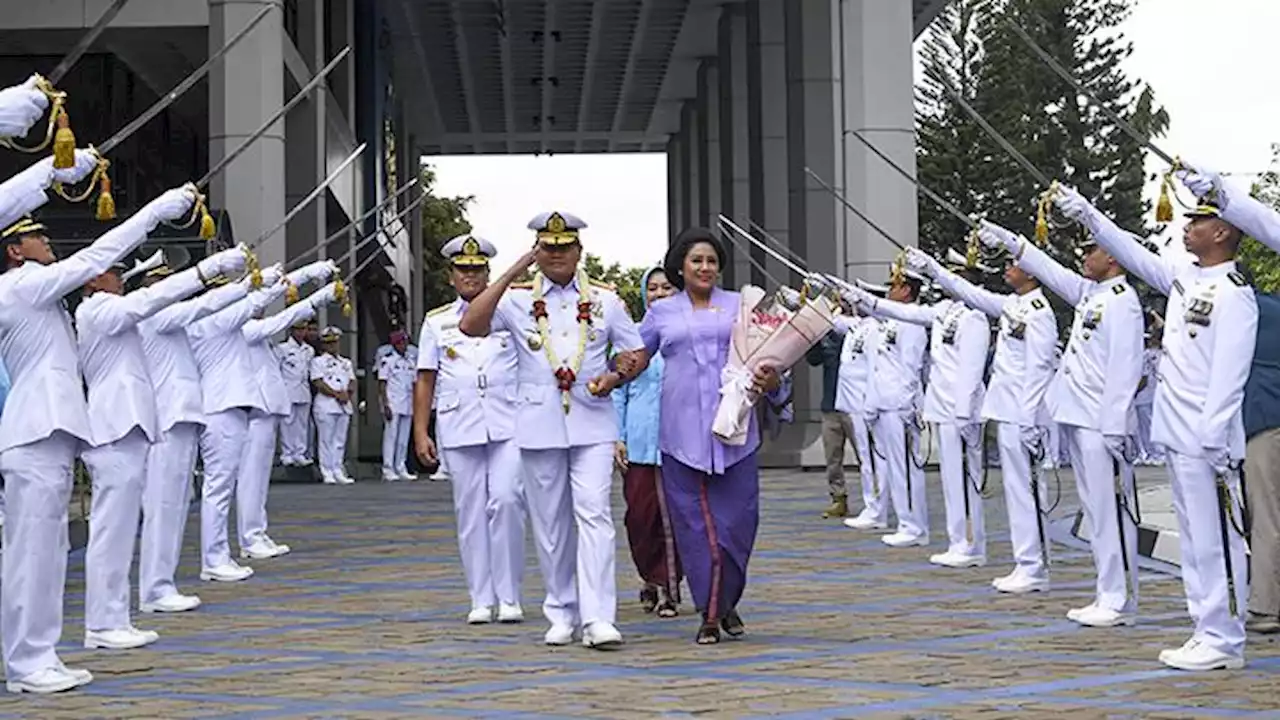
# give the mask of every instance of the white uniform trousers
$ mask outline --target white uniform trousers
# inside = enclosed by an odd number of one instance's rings
[[[1116,464],[1108,450],[1104,436],[1095,430],[1067,426],[1071,459],[1080,501],[1090,526],[1090,543],[1097,573],[1095,604],[1102,608],[1119,612],[1136,612],[1138,598],[1137,531],[1133,518],[1134,477],[1131,463],[1121,463],[1119,469],[1127,510],[1118,509]],[[1120,531],[1122,525],[1124,530],[1122,543]]]
[[[201,454],[204,464],[201,511],[202,568],[209,569],[230,563],[231,558],[227,534],[231,499],[235,492],[248,431],[248,411],[242,408],[234,408],[206,416],[200,440]]]
[[[1246,636],[1244,627],[1249,591],[1245,542],[1237,527],[1243,529],[1241,508],[1242,498],[1238,475],[1233,474],[1227,482],[1231,497],[1230,513],[1224,508],[1220,517],[1219,493],[1213,467],[1203,459],[1169,451],[1166,456],[1179,526],[1182,575],[1189,613],[1195,625],[1194,638],[1219,651],[1239,657],[1243,656]],[[1236,597],[1236,616],[1231,615],[1223,539],[1223,521],[1225,521]]]
[[[452,470],[451,482],[458,527],[459,550],[473,608],[492,607],[499,603],[516,604],[520,602],[525,550],[525,517],[526,507],[521,473],[520,452],[512,439],[481,445],[443,449]]]
[[[916,538],[928,536],[927,490],[921,460],[919,429],[912,422],[911,415],[897,412],[881,412],[871,429],[879,455],[876,459],[878,476],[882,488],[887,488],[898,522],[897,532]],[[908,437],[912,441],[908,448]]]
[[[382,445],[382,469],[384,474],[388,475],[403,474],[407,472],[407,453],[412,421],[412,414],[392,414],[391,419],[384,422]]]
[[[1032,467],[1031,456],[1023,444],[1021,427],[1015,423],[997,422],[997,441],[1013,554],[1018,574],[1029,579],[1047,579],[1048,569],[1044,562],[1049,551],[1047,529],[1043,549],[1041,541],[1041,523],[1047,523],[1047,518],[1037,518],[1037,507],[1031,484],[1032,472],[1039,473],[1041,468]],[[1041,509],[1045,508],[1046,490],[1043,482],[1039,482]]]
[[[240,545],[242,549],[252,545],[267,534],[267,504],[270,480],[276,444],[278,416],[255,409],[249,411],[246,440],[244,444],[236,490],[237,523]]]
[[[1151,436],[1153,413],[1153,404],[1135,404],[1135,410],[1138,431],[1137,436],[1138,458],[1145,462],[1152,462],[1162,457],[1162,453],[1152,443]]]
[[[311,402],[306,403],[295,403],[291,405],[289,415],[281,419],[279,431],[281,448],[280,453],[282,460],[294,462],[310,458],[309,431],[311,427]]]
[[[873,454],[869,429],[866,420],[860,412],[850,415],[855,449],[858,454],[863,504],[863,510],[859,517],[873,519],[882,523],[887,522],[888,505],[884,500],[884,494],[875,472],[876,465],[884,460]]]
[[[617,604],[615,569],[615,530],[611,512],[610,495],[612,480],[614,442],[562,449],[520,450],[528,501],[540,566],[547,592],[543,607],[544,615],[553,625],[577,626],[579,620],[584,626],[594,622],[615,623]]]
[[[61,664],[55,649],[62,633],[64,596],[69,547],[68,528],[68,510],[73,483],[74,459],[80,441],[65,432],[57,431],[50,437],[0,453],[0,472],[5,478],[7,515],[3,530],[4,559],[0,566],[0,634],[2,638],[6,677],[14,680]]]
[[[344,414],[314,413],[317,430],[317,454],[321,471],[335,477],[345,476],[345,472],[343,468],[346,443],[351,416]]]
[[[944,498],[946,523],[949,542],[948,551],[965,556],[985,556],[986,547],[983,499],[980,490],[983,473],[981,444],[965,445],[961,436],[963,426],[955,423],[937,423],[936,427],[940,456],[939,466]]]
[[[178,592],[175,581],[193,489],[193,477],[198,451],[200,427],[197,423],[179,422],[161,435],[148,451],[142,499],[142,527],[139,560],[139,603],[155,602]]]
[[[87,631],[123,630],[130,627],[130,574],[141,511],[141,500],[146,473],[146,460],[150,443],[141,429],[136,427],[121,439],[83,452],[82,456],[92,482],[89,533],[85,556],[86,587],[85,626]]]

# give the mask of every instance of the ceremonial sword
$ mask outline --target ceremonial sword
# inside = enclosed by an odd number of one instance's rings
[[[359,243],[344,255],[338,262],[344,261],[366,244],[377,238],[377,236],[386,232],[386,225],[362,239]],[[392,220],[398,220],[420,205],[429,195],[424,193],[396,216]],[[351,279],[378,257],[378,253],[375,252],[359,264],[347,277]],[[387,234],[387,247],[396,248],[396,242],[391,236]]]
[[[905,252],[906,246],[897,240],[854,206],[837,191],[806,165],[805,172],[813,178],[824,189],[848,209],[897,248]]]
[[[262,234],[246,247],[250,250],[255,249],[272,237],[309,204],[329,187],[366,149],[368,143],[362,143],[333,171],[315,188],[292,208],[278,224]]]
[[[79,41],[46,78],[51,85],[56,85],[84,54],[119,13],[128,0],[114,0],[89,31],[83,35]]]
[[[399,197],[405,192],[418,184],[420,178],[413,178],[407,182],[397,191],[340,229],[331,234],[321,242],[292,258],[286,266],[291,269],[297,269],[294,264],[311,256],[338,239],[379,210],[383,208]]]
[[[979,229],[979,224],[961,211],[951,202],[943,198],[914,176],[909,173],[864,137],[856,129],[848,132],[863,143],[867,148],[919,189],[923,193],[945,210],[974,230]]]

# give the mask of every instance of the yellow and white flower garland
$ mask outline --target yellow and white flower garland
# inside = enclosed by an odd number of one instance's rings
[[[590,309],[591,303],[589,280],[584,270],[580,267],[576,274],[579,296],[577,305],[579,333],[575,356],[567,366],[563,365],[556,353],[550,338],[549,318],[544,297],[544,276],[539,270],[533,278],[533,312],[540,342],[561,390],[563,411],[568,414],[571,404],[571,387],[582,365],[590,331],[591,319]]]

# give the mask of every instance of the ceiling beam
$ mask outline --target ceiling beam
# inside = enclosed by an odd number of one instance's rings
[[[540,147],[542,154],[549,151],[547,135],[552,132],[549,120],[554,104],[554,89],[552,79],[555,75],[555,65],[556,47],[559,37],[559,32],[556,25],[558,0],[544,0],[543,57],[541,91],[541,113],[539,123],[543,136]]]
[[[613,119],[612,128],[615,134],[619,133],[628,105],[628,99],[638,58],[642,49],[644,37],[646,33],[651,9],[651,0],[641,0],[639,16],[634,32],[632,33],[628,59]],[[616,143],[611,143],[610,150],[615,150]]]
[[[592,4],[592,13],[591,28],[586,58],[586,63],[576,128],[580,132],[584,130],[590,108],[592,90],[599,46],[600,46],[600,37],[603,33],[604,8],[609,4],[603,0],[598,0]],[[575,151],[582,152],[581,141]]]
[[[481,132],[473,73],[471,68],[466,35],[466,29],[457,0],[451,0],[450,5],[451,16],[454,27],[456,58],[461,76],[461,82],[468,119],[468,125],[473,135]]]
[[[411,39],[412,48],[417,60],[416,64],[422,76],[422,88],[434,127],[432,129],[436,132],[443,132],[445,128],[440,113],[439,103],[429,71],[430,67],[422,41],[418,23],[411,10],[411,6],[414,0],[401,0],[397,5],[400,9],[406,28],[409,32],[405,34],[398,34],[397,37],[402,37],[407,34]]]
[[[609,141],[613,144],[626,143],[659,143],[665,145],[668,139],[666,135],[643,132],[627,132],[617,133],[606,131],[583,131],[566,130],[505,133],[449,133],[433,137],[429,136],[421,139],[422,145],[445,145],[454,146],[466,144],[472,145],[497,143],[536,142],[547,143],[569,141],[579,144],[586,141]]]

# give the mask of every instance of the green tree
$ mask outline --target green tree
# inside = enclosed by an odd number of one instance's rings
[[[1260,291],[1271,293],[1280,291],[1280,256],[1269,248],[1251,237],[1247,237],[1243,242],[1237,258],[1249,271],[1253,278],[1255,286]],[[1253,195],[1263,202],[1274,208],[1280,209],[1280,144],[1272,144],[1272,163],[1270,169],[1259,177],[1253,187]]]
[[[425,308],[431,309],[452,301],[457,296],[448,280],[448,264],[440,253],[442,246],[452,238],[473,231],[466,215],[468,207],[474,200],[474,196],[440,197],[435,192],[436,173],[428,163],[421,166],[421,185],[427,196],[421,207],[423,242],[423,256]]]

